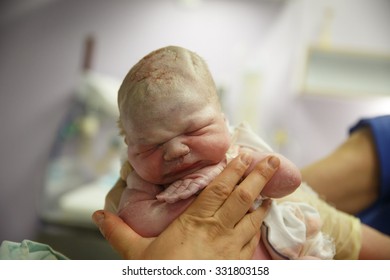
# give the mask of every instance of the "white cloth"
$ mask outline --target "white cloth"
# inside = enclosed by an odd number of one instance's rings
[[[321,231],[322,223],[321,219],[317,210],[306,203],[294,202],[280,202],[274,201],[263,223],[262,230],[262,236],[265,246],[273,259],[333,259],[335,252],[335,246],[331,239]]]
[[[262,225],[262,239],[268,251],[273,259],[332,259],[335,254],[335,247],[333,241],[321,231],[322,223],[319,213],[315,208],[306,203],[299,202],[279,201],[276,198],[272,203],[269,211]],[[258,135],[254,133],[248,125],[242,123],[233,130],[233,145],[237,145],[250,148],[262,152],[272,152],[271,147],[264,142]]]

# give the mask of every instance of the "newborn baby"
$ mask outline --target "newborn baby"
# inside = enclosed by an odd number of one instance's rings
[[[198,55],[183,48],[171,46],[154,51],[138,62],[126,76],[119,90],[118,103],[120,114],[118,123],[128,148],[126,161],[120,177],[128,183],[119,203],[118,215],[142,236],[158,236],[193,200],[195,195],[211,182],[224,168],[228,161],[243,151],[250,152],[255,159],[249,170],[259,161],[272,153],[271,149],[244,124],[234,128],[229,127],[220,106],[214,82],[206,64]],[[321,223],[318,213],[310,206],[300,203],[289,203],[286,209],[274,202],[269,215],[274,221],[264,221],[262,241],[253,258],[259,259],[280,258],[293,259],[307,256],[315,258],[331,258],[333,253],[319,251],[312,254],[307,248],[314,246],[310,239],[322,240]],[[281,155],[277,155],[281,162],[279,169],[260,194],[259,203],[265,198],[279,198],[291,193],[301,184],[300,172],[294,164]],[[290,238],[296,230],[290,231],[284,220],[286,214],[293,225],[296,220],[298,228],[303,226],[299,238]],[[286,242],[280,242],[280,237],[290,239]]]

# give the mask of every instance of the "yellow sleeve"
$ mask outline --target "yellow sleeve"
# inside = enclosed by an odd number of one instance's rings
[[[122,166],[120,172],[120,178],[124,181],[126,181],[127,177],[133,169],[129,162],[127,161],[125,161]]]
[[[287,201],[293,201],[306,202],[317,209],[323,222],[322,231],[334,240],[336,249],[335,259],[344,259],[353,260],[358,259],[362,244],[361,231],[361,223],[359,219],[353,216],[338,210],[321,199],[316,192],[314,192],[307,184],[302,183],[300,187],[292,194],[278,200]]]
[[[106,196],[104,209],[114,213],[116,213],[120,200],[122,193],[126,186],[126,181],[127,177],[129,174],[133,169],[129,162],[125,161],[122,166],[120,172],[120,177],[116,183]]]

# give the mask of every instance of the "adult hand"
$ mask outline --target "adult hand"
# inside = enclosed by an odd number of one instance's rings
[[[256,198],[280,165],[279,159],[271,156],[258,163],[250,174],[240,183],[239,182],[253,159],[249,154],[242,154],[231,162],[219,176],[203,190],[190,206],[157,237],[151,238],[144,238],[136,233],[118,217],[107,211],[96,211],[93,215],[93,219],[104,236],[115,250],[125,259],[250,259],[260,239],[260,228],[270,203],[265,203],[254,211],[248,211]]]

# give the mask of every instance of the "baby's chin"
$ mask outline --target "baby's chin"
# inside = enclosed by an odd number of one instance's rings
[[[192,172],[182,172],[178,173],[170,173],[160,177],[161,178],[154,178],[148,181],[156,185],[160,185],[165,186],[169,185],[188,176],[190,174],[192,174]]]
[[[168,185],[173,183],[197,171],[203,167],[201,166],[196,166],[194,165],[193,167],[180,169],[178,170],[172,170],[165,172],[159,172],[159,174],[158,174],[151,172],[145,173],[145,172],[139,175],[144,180],[150,183],[157,185]]]
[[[199,162],[171,171],[165,174],[161,177],[161,183],[159,184],[168,184],[184,178],[189,178],[189,180],[193,174],[194,178],[199,177],[197,173],[198,172],[203,169],[206,168],[213,166],[215,164],[210,164],[209,162],[203,161],[199,161]]]

